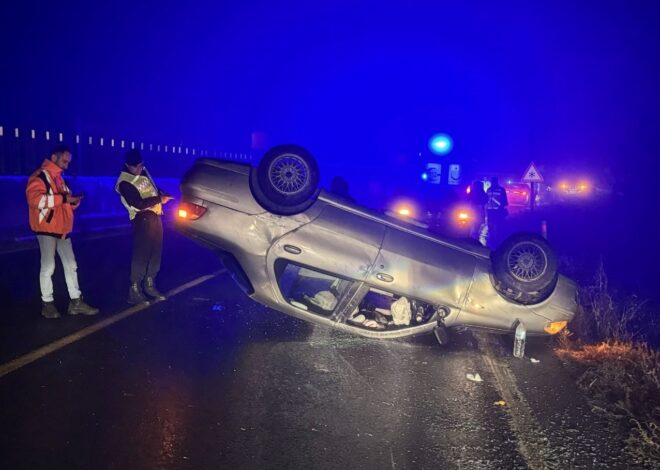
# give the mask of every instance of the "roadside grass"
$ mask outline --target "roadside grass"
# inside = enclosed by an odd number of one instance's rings
[[[626,444],[632,458],[638,463],[660,464],[660,351],[647,345],[641,333],[645,324],[649,324],[651,319],[645,303],[635,297],[617,298],[608,285],[606,273],[601,263],[591,283],[580,288],[580,308],[570,325],[571,331],[565,330],[558,335],[554,352],[564,360],[581,368],[577,384],[587,395],[593,410],[602,413],[624,425],[629,432]]]

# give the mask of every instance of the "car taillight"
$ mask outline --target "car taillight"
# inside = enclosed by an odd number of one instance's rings
[[[177,210],[177,214],[178,218],[188,220],[197,220],[206,212],[206,208],[202,206],[195,204],[187,202],[181,202]]]
[[[546,323],[544,329],[548,334],[553,335],[558,333],[562,330],[567,326],[567,321],[559,321],[555,322]]]

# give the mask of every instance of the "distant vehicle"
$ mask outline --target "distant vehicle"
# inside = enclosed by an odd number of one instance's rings
[[[606,169],[600,171],[596,171],[592,169],[563,169],[562,173],[557,175],[551,179],[550,193],[555,202],[570,202],[591,201],[612,196],[614,188],[614,179],[610,171]]]
[[[390,204],[390,208],[384,213],[391,217],[399,219],[407,223],[426,229],[435,234],[461,238],[469,237],[472,226],[475,220],[475,215],[473,209],[465,202],[456,202],[448,203],[446,207],[436,207],[432,208],[424,206],[423,202],[419,202],[411,197],[404,198],[395,198],[394,202]]]
[[[591,182],[583,178],[577,179],[570,179],[566,178],[559,181],[554,187],[555,192],[560,195],[567,196],[590,196],[593,192],[593,187]]]
[[[506,182],[501,185],[505,188],[507,196],[508,202],[510,206],[529,206],[530,204],[531,191],[529,183],[517,182]]]
[[[181,181],[182,201],[178,209],[177,229],[217,253],[238,284],[252,299],[294,317],[362,336],[377,338],[394,338],[434,332],[441,344],[446,338],[446,328],[471,327],[511,333],[522,323],[528,334],[545,335],[560,332],[576,312],[576,285],[557,271],[557,258],[545,239],[532,234],[518,234],[509,238],[494,252],[473,243],[442,237],[421,226],[369,210],[318,188],[319,174],[317,163],[307,151],[295,145],[284,145],[268,150],[256,169],[249,165],[208,158],[197,160]]]

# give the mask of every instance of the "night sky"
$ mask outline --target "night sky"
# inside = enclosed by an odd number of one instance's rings
[[[0,124],[42,129],[50,127],[86,133],[125,136],[130,139],[190,144],[237,151],[249,150],[252,131],[266,132],[269,144],[293,142],[309,147],[328,166],[340,167],[349,165],[387,177],[393,164],[412,165],[433,132],[448,132],[456,142],[452,157],[485,171],[510,171],[520,175],[532,159],[552,174],[568,167],[609,171],[625,186],[637,185],[638,175],[649,175],[660,147],[657,129],[660,98],[659,6],[655,1],[439,2],[349,2],[345,1],[161,3],[144,1],[138,5],[120,0],[103,6],[90,2],[17,2],[3,7],[0,17],[1,59]]]

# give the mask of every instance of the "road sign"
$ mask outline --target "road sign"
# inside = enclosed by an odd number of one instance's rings
[[[525,173],[522,179],[523,182],[534,183],[540,183],[544,181],[542,176],[535,166],[532,161],[529,166]]]

